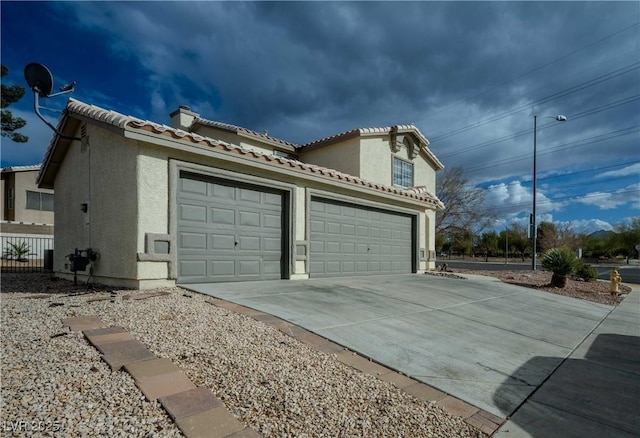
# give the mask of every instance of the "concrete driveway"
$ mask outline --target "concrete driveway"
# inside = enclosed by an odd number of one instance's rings
[[[501,417],[510,416],[518,407],[592,331],[611,311],[612,307],[505,284],[496,279],[469,275],[467,280],[415,274],[304,280],[183,285],[183,287],[269,313],[305,328],[398,371]],[[544,356],[546,361],[532,360]]]

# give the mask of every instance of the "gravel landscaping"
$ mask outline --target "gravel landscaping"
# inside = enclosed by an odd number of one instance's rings
[[[569,279],[565,288],[557,288],[550,285],[552,273],[547,271],[540,270],[532,271],[513,270],[497,271],[483,270],[453,269],[448,270],[459,275],[470,274],[490,276],[501,279],[503,282],[545,291],[550,293],[572,297],[603,304],[617,306],[632,289],[622,283],[619,287],[621,294],[613,297],[609,291],[610,286],[608,281],[585,281],[574,278]]]
[[[159,357],[171,359],[196,385],[208,387],[243,424],[269,437],[295,436],[300,437],[481,437],[485,435],[434,405],[414,398],[390,384],[344,365],[332,355],[319,352],[271,327],[249,317],[222,309],[205,302],[206,297],[177,288],[162,289],[170,294],[141,300],[122,300],[122,296],[133,291],[117,290],[114,304],[110,300],[111,289],[98,286],[92,290],[41,274],[4,274],[1,287],[2,381],[0,408],[3,432],[9,436],[110,436],[169,437],[182,436],[158,402],[148,402],[126,372],[112,372],[81,334],[63,329],[61,319],[94,314],[109,324],[121,326]]]

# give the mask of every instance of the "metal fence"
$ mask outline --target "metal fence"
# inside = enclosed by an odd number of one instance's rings
[[[0,263],[2,273],[41,272],[53,269],[53,258],[54,240],[52,236],[44,237],[13,235],[4,234],[0,236],[0,243],[2,253]]]

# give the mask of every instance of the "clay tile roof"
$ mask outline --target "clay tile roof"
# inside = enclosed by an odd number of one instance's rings
[[[297,149],[301,146],[270,136],[264,133],[260,133],[246,128],[230,124],[197,117],[193,123],[212,127],[236,133],[243,133],[261,139],[291,147]]]
[[[426,191],[418,190],[416,188],[404,189],[384,185],[364,180],[360,178],[331,169],[316,165],[301,162],[297,160],[277,156],[260,152],[207,137],[177,129],[164,125],[107,110],[72,99],[68,103],[64,114],[59,121],[58,130],[60,131],[64,125],[67,118],[73,116],[74,114],[105,123],[130,131],[145,131],[191,143],[209,147],[230,153],[241,155],[253,159],[271,163],[278,166],[284,166],[297,171],[314,174],[374,189],[383,192],[420,201],[440,209],[444,208],[443,203],[434,195]],[[44,164],[38,177],[39,183],[47,169],[49,157],[51,156],[56,145],[58,136],[54,135],[45,156]]]

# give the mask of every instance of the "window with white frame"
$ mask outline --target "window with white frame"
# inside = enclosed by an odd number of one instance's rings
[[[392,181],[393,185],[406,188],[413,186],[413,164],[395,157],[393,158]]]
[[[26,209],[34,210],[49,211],[54,211],[54,195],[49,193],[38,192],[32,191],[26,191],[27,199],[26,205]]]

